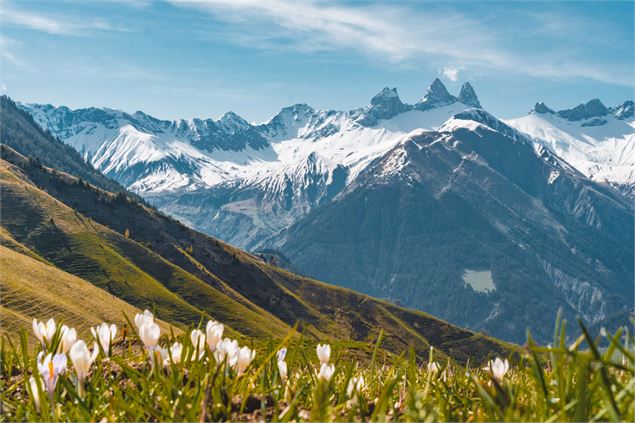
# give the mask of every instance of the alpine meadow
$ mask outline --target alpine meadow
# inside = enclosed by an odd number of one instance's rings
[[[519,1],[179,0],[0,0],[0,422],[210,422],[214,421],[347,422],[568,422],[635,421],[635,20],[635,2],[621,0],[550,2]]]

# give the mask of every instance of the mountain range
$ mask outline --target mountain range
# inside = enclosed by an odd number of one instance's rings
[[[78,151],[94,167],[185,224],[245,249],[277,249],[303,274],[431,312],[454,323],[520,342],[528,325],[544,340],[549,336],[557,308],[563,308],[567,317],[583,316],[590,324],[625,320],[633,305],[633,217],[632,200],[635,163],[633,101],[607,108],[597,99],[569,110],[554,111],[539,102],[526,117],[502,121],[485,111],[469,82],[454,97],[437,78],[417,104],[404,104],[395,89],[384,88],[367,106],[350,111],[318,111],[303,103],[288,107],[263,124],[250,124],[230,111],[219,119],[162,121],[140,112],[130,114],[110,109],[71,109],[48,105],[20,104],[40,125]]]
[[[103,188],[114,183],[103,178],[89,184],[86,178],[95,172],[83,167],[78,155],[68,155],[62,143],[44,132],[7,97],[0,98],[1,137],[0,182],[1,193],[0,258],[3,301],[0,313],[3,323],[1,330],[16,338],[19,329],[29,329],[33,318],[50,318],[76,325],[82,337],[91,325],[104,319],[123,325],[123,312],[130,318],[140,309],[151,309],[164,323],[174,325],[175,331],[195,325],[203,319],[213,318],[225,324],[225,334],[253,343],[283,339],[295,324],[303,335],[295,337],[310,344],[316,340],[330,342],[342,352],[370,356],[379,336],[383,337],[382,350],[401,354],[412,348],[424,360],[432,346],[441,357],[450,357],[460,362],[485,360],[490,354],[509,354],[515,347],[483,335],[460,328],[426,314],[294,274],[265,262],[258,257],[191,229],[145,204],[126,191],[111,192]],[[73,169],[74,175],[49,166],[60,161]],[[28,150],[33,156],[27,157],[19,152]]]

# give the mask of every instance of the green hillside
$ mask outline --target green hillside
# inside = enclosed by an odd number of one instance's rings
[[[0,245],[0,285],[2,289],[3,300],[0,306],[0,334],[4,334],[16,341],[20,329],[30,330],[33,319],[54,318],[57,322],[70,324],[77,329],[80,337],[88,336],[90,327],[105,321],[114,323],[121,327],[126,323],[124,313],[131,318],[140,310],[82,279],[74,276],[34,258]],[[165,330],[169,330],[169,325],[161,323]],[[4,243],[5,235],[0,233]],[[28,339],[35,342],[33,336]]]
[[[86,280],[136,307],[153,309],[162,320],[184,327],[197,322],[203,317],[216,319],[226,324],[234,334],[252,338],[283,337],[296,322],[308,338],[336,340],[356,347],[373,344],[382,329],[385,333],[384,348],[401,354],[411,346],[423,357],[431,346],[461,362],[468,360],[483,360],[492,353],[504,354],[507,345],[438,320],[424,313],[407,310],[348,290],[324,284],[269,265],[252,255],[192,230],[125,195],[104,191],[67,174],[43,166],[34,160],[26,158],[8,147],[2,146],[3,159],[0,166],[2,229],[13,241],[4,244],[18,251],[25,248],[62,270]]]

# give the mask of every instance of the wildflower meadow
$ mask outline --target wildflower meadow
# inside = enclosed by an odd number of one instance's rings
[[[506,357],[490,357],[482,363],[460,363],[439,359],[432,347],[427,360],[417,359],[413,351],[399,355],[381,355],[381,335],[369,360],[353,360],[342,355],[326,341],[308,348],[301,335],[294,331],[279,341],[271,341],[248,346],[224,336],[224,325],[214,321],[177,333],[163,333],[152,313],[146,310],[133,318],[127,340],[122,329],[106,322],[91,329],[91,339],[79,339],[76,329],[51,320],[44,322],[33,320],[33,334],[21,333],[17,345],[8,338],[1,340],[2,421],[215,421],[256,420],[279,421],[547,421],[633,421],[635,384],[631,333],[624,329],[592,339],[585,327],[580,324],[582,334],[571,343],[566,336],[566,322],[558,320],[552,346],[537,346],[528,335],[527,345]],[[36,338],[36,347],[29,347],[29,335]]]

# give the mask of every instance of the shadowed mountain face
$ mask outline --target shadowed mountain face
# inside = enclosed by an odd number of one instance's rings
[[[633,306],[633,213],[627,201],[617,192],[589,181],[547,150],[535,151],[529,140],[486,113],[474,111],[458,115],[439,130],[410,137],[370,166],[331,203],[314,211],[271,241],[303,273],[380,297],[396,299],[408,306],[427,310],[450,321],[511,340],[522,341],[528,326],[540,340],[546,341],[551,335],[551,324],[560,306],[571,322],[578,314],[591,323],[613,320],[615,315],[621,315],[620,324],[627,324],[627,315]]]
[[[52,276],[61,270],[103,290],[111,305],[119,298],[136,307],[153,309],[159,318],[181,327],[196,323],[202,318],[214,318],[226,324],[229,335],[256,339],[281,338],[297,323],[309,339],[329,340],[346,348],[361,349],[362,354],[372,351],[372,343],[383,329],[386,337],[383,345],[388,352],[403,353],[412,345],[421,357],[425,357],[431,345],[442,354],[464,362],[468,359],[482,361],[490,354],[506,354],[508,345],[444,322],[422,312],[408,310],[346,289],[327,285],[286,271],[264,262],[259,258],[195,231],[139,202],[124,192],[115,194],[98,188],[66,173],[43,166],[39,160],[26,157],[2,144],[0,165],[1,213],[0,244],[45,264]],[[44,152],[55,145],[51,138],[41,137],[34,140]],[[5,304],[20,305],[20,298],[4,296]],[[29,130],[41,135],[41,130],[34,125]],[[21,272],[20,268],[11,268],[12,274]],[[15,259],[16,264],[30,261]]]

